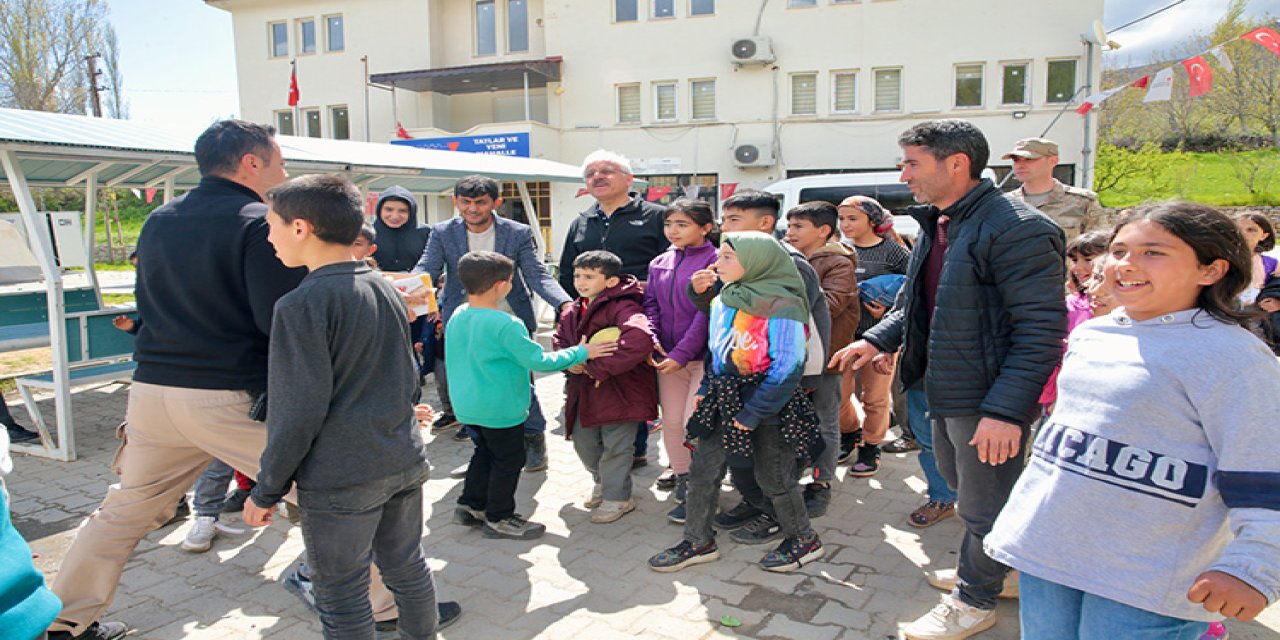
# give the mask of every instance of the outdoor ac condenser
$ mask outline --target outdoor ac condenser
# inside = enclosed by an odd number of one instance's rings
[[[761,36],[734,39],[731,49],[732,62],[737,66],[758,64],[765,65],[774,62],[776,58],[774,54],[770,38]]]
[[[734,148],[734,162],[739,167],[766,167],[773,166],[775,162],[772,145],[766,142],[743,143]]]

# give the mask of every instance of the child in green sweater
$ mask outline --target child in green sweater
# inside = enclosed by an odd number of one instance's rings
[[[523,426],[531,406],[528,390],[530,371],[562,371],[587,360],[611,355],[617,348],[616,341],[582,345],[547,353],[532,338],[521,320],[499,309],[499,303],[511,290],[515,263],[499,253],[475,250],[459,259],[457,273],[469,300],[454,313],[446,329],[446,363],[450,397],[457,419],[476,433],[476,444],[453,521],[458,524],[482,528],[485,538],[535,539],[543,535],[546,526],[531,522],[516,513],[514,496],[525,457]]]

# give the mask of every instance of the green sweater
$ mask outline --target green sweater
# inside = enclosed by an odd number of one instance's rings
[[[579,346],[548,353],[530,337],[528,330],[518,318],[494,309],[473,308],[464,303],[450,318],[445,331],[446,354],[445,359],[450,399],[457,419],[464,424],[492,428],[508,428],[522,425],[528,417],[530,402],[530,371],[560,371],[587,360],[586,347]]]

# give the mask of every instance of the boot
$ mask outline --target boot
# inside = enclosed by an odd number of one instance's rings
[[[525,434],[526,458],[526,464],[523,469],[523,471],[532,473],[546,470],[548,466],[545,435],[544,433],[536,433],[534,434]]]

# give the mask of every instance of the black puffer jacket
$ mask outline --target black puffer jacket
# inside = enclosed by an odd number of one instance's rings
[[[921,232],[910,260],[902,301],[863,337],[887,353],[904,346],[900,368],[903,384],[909,387],[923,377],[931,413],[941,417],[980,415],[1028,426],[1038,413],[1038,398],[1061,355],[1066,329],[1066,309],[1061,288],[1065,278],[1064,233],[1052,220],[1021,202],[1007,198],[988,179],[982,182],[944,212],[932,206],[914,206],[908,211],[920,222]],[[930,323],[922,294],[924,265],[933,242],[938,217],[944,213],[951,217],[948,233],[949,245],[940,277],[934,315]]]
[[[671,243],[665,238],[663,216],[667,208],[647,201],[632,192],[630,202],[616,210],[608,218],[602,215],[598,202],[574,219],[567,233],[560,262],[559,282],[565,291],[576,298],[577,294],[573,284],[573,263],[577,256],[588,251],[603,249],[616,254],[623,262],[622,272],[633,275],[640,281],[648,281],[648,264],[669,247]]]

